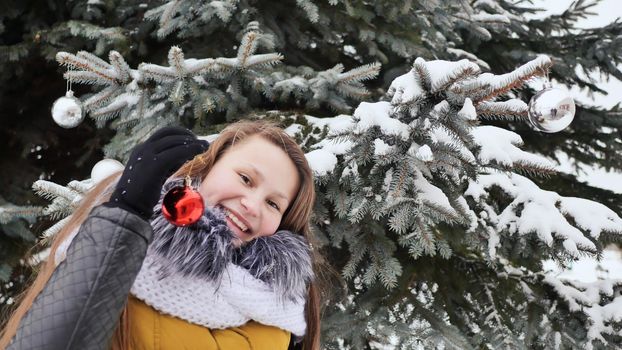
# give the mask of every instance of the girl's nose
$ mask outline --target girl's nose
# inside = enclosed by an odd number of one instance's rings
[[[257,203],[259,202],[253,198],[249,196],[245,196],[241,198],[240,202],[242,206],[248,214],[249,215],[253,216],[257,216],[259,208]]]

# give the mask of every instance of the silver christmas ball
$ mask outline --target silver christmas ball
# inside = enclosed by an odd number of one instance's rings
[[[544,89],[533,96],[528,105],[528,118],[530,123],[535,130],[550,133],[558,132],[566,128],[573,120],[575,113],[575,104],[573,98],[566,91],[549,86]]]
[[[72,128],[78,126],[84,118],[84,114],[80,100],[73,96],[73,91],[69,90],[65,96],[61,97],[55,101],[52,107],[52,116],[54,121],[60,126],[64,128]]]

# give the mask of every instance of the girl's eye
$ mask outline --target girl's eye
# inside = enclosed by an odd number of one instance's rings
[[[279,210],[280,209],[278,205],[272,201],[268,201],[269,205],[273,206],[276,210]]]
[[[251,182],[250,179],[250,178],[243,174],[239,174],[240,176],[240,177],[245,184],[249,184]]]

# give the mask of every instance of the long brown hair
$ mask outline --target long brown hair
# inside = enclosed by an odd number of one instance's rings
[[[204,178],[215,163],[230,147],[253,135],[260,135],[283,150],[295,164],[300,180],[300,186],[296,196],[284,214],[279,228],[286,229],[303,235],[312,243],[309,224],[315,198],[315,192],[312,172],[300,147],[294,140],[275,124],[267,121],[241,121],[227,126],[211,144],[208,150],[182,166],[173,176],[190,176]],[[20,303],[8,321],[0,339],[0,349],[4,349],[17,331],[20,321],[31,306],[36,297],[43,289],[56,267],[54,257],[59,245],[85,220],[93,207],[108,200],[110,193],[115,186],[120,174],[118,173],[110,176],[98,184],[86,195],[70,220],[53,241],[48,258],[31,287],[24,293]],[[305,350],[318,350],[320,346],[320,304],[318,286],[314,282],[309,286],[305,314],[307,329],[302,345]],[[111,345],[112,350],[124,350],[129,348],[129,324],[126,306],[120,316],[119,323],[114,333]],[[319,260],[314,256],[314,263]]]

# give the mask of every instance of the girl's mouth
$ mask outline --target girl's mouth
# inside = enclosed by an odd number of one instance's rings
[[[234,214],[226,208],[222,207],[222,209],[229,222],[238,229],[245,234],[250,235],[251,233],[250,229]]]

